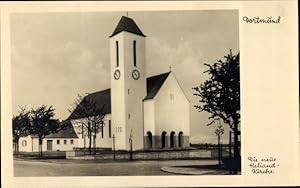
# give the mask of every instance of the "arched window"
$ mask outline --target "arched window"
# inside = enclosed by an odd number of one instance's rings
[[[162,133],[161,139],[162,143],[161,147],[164,148],[166,147],[166,135],[167,133],[165,131],[163,132]]]
[[[119,48],[118,41],[116,41],[116,67],[119,67]]]
[[[136,42],[134,39],[133,44],[133,63],[136,68]]]
[[[181,132],[183,131],[179,132],[178,137],[178,147],[182,147],[183,143],[183,132]]]
[[[174,148],[174,145],[175,133],[173,130],[170,135],[170,147],[173,148]]]
[[[148,148],[152,148],[152,134],[149,130],[147,133],[147,140]]]

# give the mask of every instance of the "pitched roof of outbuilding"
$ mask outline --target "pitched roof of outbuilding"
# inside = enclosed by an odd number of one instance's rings
[[[76,134],[70,121],[65,121],[61,123],[65,124],[64,128],[60,130],[56,133],[52,133],[46,136],[45,138],[78,138],[77,134]],[[36,135],[31,135],[32,138],[38,138],[38,136]]]
[[[169,76],[170,72],[166,72],[168,73],[162,73],[164,74],[157,75],[147,78],[147,94],[145,98],[143,99],[145,100],[149,99],[153,99],[156,95],[167,78]]]
[[[145,36],[142,31],[141,31],[137,25],[134,20],[128,17],[122,16],[117,26],[114,31],[110,37],[112,37],[117,34],[123,31],[125,31],[136,34],[142,36],[146,37]]]

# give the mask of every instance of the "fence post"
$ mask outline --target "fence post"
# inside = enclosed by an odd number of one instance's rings
[[[230,160],[232,156],[231,152],[232,152],[231,146],[232,148],[231,143],[232,137],[232,133],[230,130],[229,135],[229,158]]]
[[[223,157],[223,153],[222,142],[220,142],[220,156],[222,162]]]
[[[114,161],[116,157],[115,152],[115,135],[113,133],[113,155]]]

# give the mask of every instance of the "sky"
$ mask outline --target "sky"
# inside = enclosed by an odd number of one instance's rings
[[[56,109],[56,118],[62,120],[68,117],[70,113],[68,111],[78,94],[90,93],[110,88],[109,38],[121,17],[126,16],[126,12],[87,12],[67,13],[20,13],[11,15],[11,51],[13,114],[17,114],[20,106],[30,109],[38,107],[44,104],[51,105]],[[198,104],[199,98],[193,95],[192,88],[199,85],[207,79],[208,75],[203,72],[207,69],[204,63],[211,64],[227,55],[231,48],[234,55],[239,52],[238,10],[205,10],[201,11],[163,11],[129,12],[128,16],[134,20],[146,36],[146,73],[147,77],[169,71],[169,66],[186,94],[191,104],[190,110],[191,122],[191,143],[216,143],[217,138],[214,131],[218,124],[207,126],[209,114],[205,112],[198,112],[193,106]],[[223,143],[228,143],[228,126],[224,124],[225,133],[222,137]]]

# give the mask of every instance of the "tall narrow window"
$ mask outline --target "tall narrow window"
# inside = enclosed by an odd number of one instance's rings
[[[119,67],[119,48],[118,41],[116,41],[116,67]]]
[[[136,42],[134,39],[133,44],[133,61],[135,68],[136,66]]]
[[[27,141],[25,140],[22,141],[22,146],[27,146]]]
[[[162,142],[161,145],[162,143],[161,148],[165,148],[166,146],[166,134],[168,134],[164,131],[163,133],[162,131],[161,142]]]
[[[111,138],[111,120],[109,120],[109,138]]]
[[[170,95],[170,100],[174,100],[174,94],[172,92]]]

